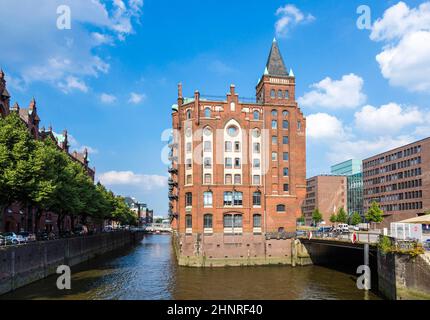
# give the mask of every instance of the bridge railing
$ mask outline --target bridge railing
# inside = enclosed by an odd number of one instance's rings
[[[377,243],[378,241],[379,234],[375,233],[370,233],[348,232],[342,232],[344,233],[336,232],[330,232],[314,231],[309,232],[301,232],[297,234],[297,238],[305,238],[310,239],[308,238],[331,240],[342,241],[347,242],[351,242],[353,241],[359,243]]]

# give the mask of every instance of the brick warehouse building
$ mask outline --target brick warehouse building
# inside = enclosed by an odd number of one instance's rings
[[[171,154],[172,166],[169,170],[171,174],[169,200],[173,227],[177,234],[177,246],[180,264],[203,265],[202,261],[211,260],[210,264],[233,264],[246,257],[264,263],[273,258],[288,260],[290,253],[289,240],[272,243],[267,239],[269,234],[285,239],[287,232],[295,231],[297,217],[301,217],[301,206],[306,194],[306,121],[295,99],[295,77],[292,71],[287,71],[276,41],[274,39],[264,73],[256,88],[256,102],[246,102],[237,95],[234,84],[224,99],[205,97],[196,91],[193,98],[183,98],[182,85],[178,86],[178,104],[173,106],[172,114],[174,135]]]
[[[372,201],[379,203],[384,213],[384,220],[381,224],[381,227],[390,227],[390,222],[395,222],[422,215],[430,210],[430,137],[422,140],[388,151],[363,160],[364,202],[364,211],[367,211],[370,206]]]
[[[28,129],[34,139],[52,139],[56,144],[59,149],[67,153],[73,161],[80,163],[85,169],[90,177],[94,180],[95,173],[95,169],[89,167],[88,151],[85,148],[84,152],[70,151],[69,149],[68,134],[66,130],[62,134],[57,134],[51,129],[39,128],[40,120],[37,110],[37,105],[34,97],[27,108],[21,108],[17,102],[10,108],[10,95],[6,87],[5,73],[0,69],[0,117],[4,117],[12,112],[16,112]],[[18,232],[22,230],[31,232],[44,231],[57,231],[57,217],[55,213],[49,212],[43,212],[39,220],[39,224],[36,225],[35,210],[29,207],[25,207],[18,203],[14,203],[9,207],[5,208],[4,212],[0,212],[0,232]],[[65,219],[64,223],[70,227],[70,219]]]

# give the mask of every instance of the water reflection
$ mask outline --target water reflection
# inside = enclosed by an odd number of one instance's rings
[[[155,299],[304,299],[378,299],[374,293],[366,294],[355,286],[356,279],[350,275],[320,267],[314,266],[292,268],[287,266],[210,268],[194,268],[178,267],[175,262],[172,250],[170,236],[164,235],[147,235],[139,246],[80,265],[72,270],[72,290],[66,291],[60,291],[56,289],[56,276],[50,277],[1,297],[3,299]]]

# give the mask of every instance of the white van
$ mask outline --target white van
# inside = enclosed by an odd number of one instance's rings
[[[340,224],[337,226],[337,230],[341,232],[349,232],[349,225],[347,224]]]

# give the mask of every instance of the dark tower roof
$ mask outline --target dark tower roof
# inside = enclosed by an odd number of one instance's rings
[[[289,76],[279,49],[276,39],[274,39],[272,43],[272,45],[269,56],[267,61],[265,73],[268,73],[269,75],[280,76]]]

